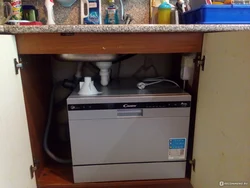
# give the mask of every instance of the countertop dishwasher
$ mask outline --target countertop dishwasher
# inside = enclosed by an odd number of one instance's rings
[[[189,127],[191,96],[178,87],[165,84],[165,87],[153,86],[145,90],[131,89],[131,84],[127,84],[130,86],[121,88],[115,84],[108,87],[99,88],[103,93],[96,96],[80,96],[75,92],[67,99],[72,154],[74,182],[92,182],[133,180],[158,179],[179,178],[185,178],[187,146]]]

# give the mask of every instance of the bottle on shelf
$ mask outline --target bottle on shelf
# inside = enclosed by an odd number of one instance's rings
[[[169,3],[169,1],[165,0],[161,0],[161,4],[158,8],[158,24],[170,24],[171,22],[171,11],[172,7]]]
[[[22,20],[22,11],[23,13],[22,8],[22,0],[11,0],[12,12],[12,18],[10,19],[15,20]]]
[[[104,19],[105,24],[119,24],[119,9],[117,5],[115,4],[115,0],[108,0],[109,4],[110,5],[106,8],[106,12],[105,21]]]

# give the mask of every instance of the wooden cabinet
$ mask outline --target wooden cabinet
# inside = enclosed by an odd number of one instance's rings
[[[0,103],[1,107],[0,114],[0,148],[1,146],[0,159],[1,168],[0,173],[0,187],[23,187],[32,188],[36,187],[36,183],[34,178],[31,179],[30,168],[33,164],[27,120],[23,95],[21,78],[20,74],[15,73],[14,59],[18,59],[18,54],[17,54],[15,38],[14,36],[6,35],[0,35],[0,43],[5,45],[1,45],[0,50],[0,60],[2,67],[0,70],[1,79],[0,80],[1,86]]]
[[[49,97],[52,84],[49,74],[50,67],[48,63],[49,55],[33,56],[26,56],[25,62],[30,58],[33,62],[26,65],[20,74],[15,75],[14,60],[17,56],[17,48],[19,54],[47,54],[70,53],[190,53],[202,52],[205,57],[204,72],[197,66],[193,84],[190,88],[194,103],[192,107],[191,128],[190,134],[191,138],[190,142],[195,141],[190,145],[189,158],[195,160],[192,170],[191,182],[194,188],[205,188],[218,187],[220,183],[249,181],[248,187],[250,187],[250,140],[249,134],[250,130],[250,73],[249,53],[250,45],[250,32],[228,32],[224,33],[205,33],[203,38],[203,33],[169,34],[171,33],[148,34],[80,34],[65,36],[59,34],[21,35],[16,35],[17,47],[15,43],[15,37],[8,35],[0,35],[0,43],[5,45],[0,47],[1,77],[0,83],[1,87],[0,98],[1,103],[0,124],[1,167],[0,172],[0,187],[12,188],[21,187],[33,188],[38,187],[46,188],[115,187],[156,187],[191,188],[190,179],[172,180],[146,181],[103,183],[72,184],[72,174],[70,166],[66,167],[51,165],[47,163],[42,147],[42,137],[46,121]],[[32,157],[39,158],[38,169],[36,173],[36,178],[31,179],[30,168],[33,164]],[[32,141],[30,146],[29,137]],[[21,86],[21,78],[23,83]],[[35,183],[37,178],[37,186]]]
[[[202,48],[203,33],[135,33],[123,34],[125,33],[99,34],[82,33],[70,34],[63,34],[57,33],[55,34],[20,34],[16,36],[17,40],[19,54],[91,54],[129,54],[164,53],[189,53],[200,52]]]
[[[218,187],[220,181],[226,188],[226,183],[235,182],[244,182],[249,184],[244,187],[250,187],[250,139],[249,135],[250,127],[250,83],[249,85],[250,77],[249,71],[250,69],[250,54],[247,49],[249,49],[250,45],[248,41],[250,37],[250,32],[229,32],[227,33],[217,33],[205,34],[203,46],[203,53],[206,57],[205,70],[200,73],[198,97],[195,130],[194,149],[193,158],[196,159],[196,168],[192,175],[191,181],[195,188]]]

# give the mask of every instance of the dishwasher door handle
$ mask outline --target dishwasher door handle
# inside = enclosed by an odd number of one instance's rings
[[[143,115],[143,110],[141,109],[118,109],[117,112],[117,116],[120,117],[142,117]]]

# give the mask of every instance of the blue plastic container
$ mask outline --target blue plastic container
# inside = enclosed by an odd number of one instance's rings
[[[204,5],[200,8],[195,10],[192,10],[183,14],[183,19],[185,24],[250,24],[250,5]]]

